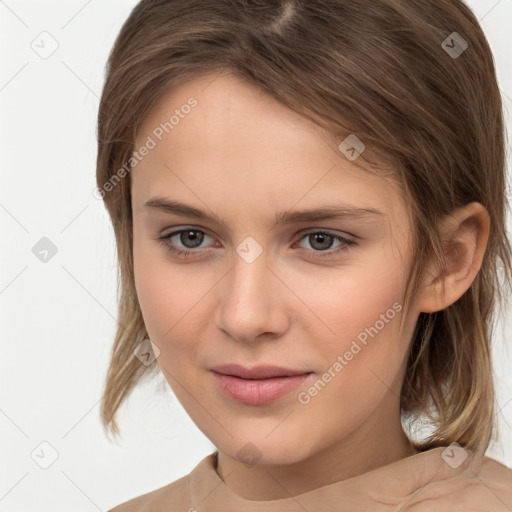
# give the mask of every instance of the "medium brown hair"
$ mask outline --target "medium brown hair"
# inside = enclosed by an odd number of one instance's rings
[[[115,414],[141,378],[159,373],[157,362],[145,367],[134,354],[135,347],[148,337],[134,286],[132,243],[132,220],[129,170],[119,174],[134,152],[134,141],[142,122],[161,96],[173,86],[207,73],[228,73],[268,93],[283,104],[323,127],[339,142],[354,133],[367,147],[358,162],[376,154],[390,162],[411,209],[414,227],[414,252],[402,320],[429,261],[435,263],[441,274],[444,269],[444,248],[437,229],[439,219],[474,200],[484,205],[490,215],[490,235],[481,268],[470,288],[458,301],[440,312],[420,314],[412,341],[400,399],[403,419],[411,430],[426,417],[433,429],[428,437],[415,443],[420,451],[454,442],[476,451],[485,451],[493,436],[495,424],[495,401],[490,349],[496,298],[503,304],[502,284],[510,285],[511,250],[505,227],[506,207],[505,133],[501,99],[490,46],[473,12],[460,0],[141,0],[132,11],[117,38],[109,58],[98,118],[97,184],[113,224],[119,261],[119,320],[100,410],[105,431],[119,435]],[[458,56],[448,50],[462,39],[469,46]]]

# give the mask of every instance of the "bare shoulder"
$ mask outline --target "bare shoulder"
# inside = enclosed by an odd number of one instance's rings
[[[180,509],[186,511],[190,502],[189,491],[189,474],[175,481],[162,487],[131,499],[116,506],[106,512],[167,512],[170,510]]]

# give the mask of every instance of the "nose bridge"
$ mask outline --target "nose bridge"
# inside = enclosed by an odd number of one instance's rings
[[[241,293],[245,292],[250,295],[259,294],[261,288],[268,285],[267,281],[269,272],[267,265],[269,264],[267,251],[263,251],[263,247],[258,244],[251,236],[246,239],[236,249],[236,257],[234,257],[234,266],[232,274],[234,285],[239,288]]]
[[[233,267],[227,276],[221,299],[220,312],[220,326],[238,341],[250,340],[262,333],[275,331],[278,327],[272,323],[277,317],[277,312],[275,308],[277,291],[274,285],[275,277],[268,267],[269,263],[267,254],[254,238],[247,237],[236,249],[233,261]]]

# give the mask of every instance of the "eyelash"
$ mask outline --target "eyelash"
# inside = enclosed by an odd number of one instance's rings
[[[169,252],[177,257],[181,257],[185,258],[194,257],[200,250],[185,250],[176,248],[175,244],[169,240],[173,237],[187,231],[192,231],[202,233],[208,236],[211,236],[199,229],[188,228],[186,229],[182,229],[157,238],[160,242]],[[353,241],[335,234],[328,231],[317,230],[306,233],[300,238],[299,242],[310,235],[317,234],[322,234],[331,236],[343,244],[337,249],[330,252],[313,250],[308,252],[319,253],[314,257],[323,258],[335,257],[334,256],[340,253],[348,250],[351,245],[356,243]]]

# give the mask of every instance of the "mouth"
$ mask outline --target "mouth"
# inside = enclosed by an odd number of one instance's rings
[[[250,405],[262,405],[271,403],[288,394],[299,386],[314,373],[310,371],[296,370],[272,366],[260,366],[249,369],[238,365],[223,365],[211,369],[219,390],[229,398],[238,402]]]
[[[245,379],[256,380],[279,377],[289,377],[311,373],[311,370],[299,369],[294,369],[270,365],[259,365],[251,368],[242,366],[237,364],[230,363],[213,367],[211,370],[217,373],[225,375],[237,377]]]

